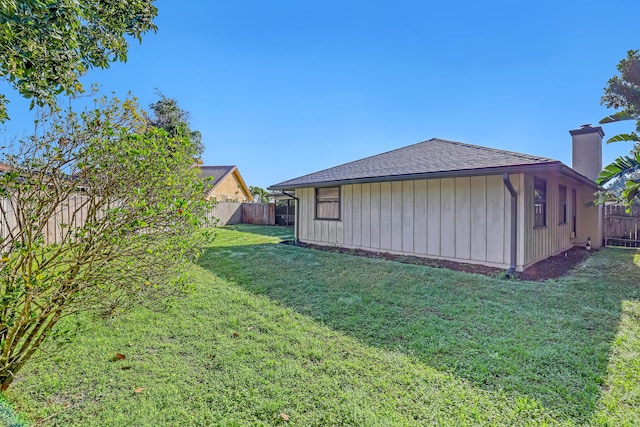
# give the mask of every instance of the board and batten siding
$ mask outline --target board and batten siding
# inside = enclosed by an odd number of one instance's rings
[[[578,230],[580,229],[581,218],[585,214],[580,205],[584,206],[584,195],[593,202],[593,191],[584,186],[561,175],[548,173],[532,174],[527,173],[525,177],[525,190],[519,205],[523,205],[524,215],[524,227],[527,238],[524,239],[524,268],[549,257],[571,248],[579,240],[571,238],[573,209],[571,205],[571,191],[576,190],[580,196],[577,208]],[[547,210],[546,225],[542,227],[534,227],[534,177],[543,178],[547,183]],[[566,222],[561,222],[559,193],[561,184],[566,187],[567,218]]]
[[[299,199],[299,239],[304,242],[322,245],[337,246],[400,254],[414,255],[468,262],[504,268],[508,268],[510,261],[510,195],[503,182],[501,175],[413,180],[341,185],[341,220],[315,220],[315,188],[301,188],[296,190],[296,195]],[[518,193],[524,182],[522,174],[514,174],[510,179]]]

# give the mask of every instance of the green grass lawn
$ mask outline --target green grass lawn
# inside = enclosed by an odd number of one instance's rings
[[[206,250],[194,272],[197,282],[196,292],[176,302],[167,314],[137,310],[115,321],[80,317],[81,330],[60,355],[47,347],[37,362],[25,369],[6,395],[23,416],[39,425],[84,426],[197,426],[294,425],[298,426],[529,425],[640,425],[640,255],[631,250],[601,250],[563,279],[539,283],[514,281],[276,244],[291,232],[277,227],[238,226],[218,230],[214,245]],[[127,359],[112,362],[115,353],[124,353]]]

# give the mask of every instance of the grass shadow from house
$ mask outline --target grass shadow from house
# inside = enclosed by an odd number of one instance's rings
[[[256,294],[264,295],[339,331],[345,332],[369,345],[406,354],[436,369],[453,373],[488,391],[502,390],[530,396],[563,416],[580,422],[588,419],[593,413],[606,377],[611,345],[618,330],[623,300],[640,300],[640,287],[629,278],[639,277],[640,268],[633,262],[634,253],[621,250],[604,250],[594,255],[565,278],[544,282],[510,281],[447,270],[358,257],[277,244],[277,238],[273,237],[272,241],[250,244],[250,239],[232,244],[233,236],[206,250],[199,264],[213,273]],[[253,232],[250,227],[237,232]]]

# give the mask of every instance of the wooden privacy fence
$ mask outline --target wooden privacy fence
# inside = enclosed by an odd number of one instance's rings
[[[604,236],[606,246],[636,248],[640,247],[640,207],[634,205],[628,213],[625,206],[615,205],[609,205],[604,207]]]
[[[87,197],[80,195],[69,196],[64,202],[59,203],[58,208],[44,226],[42,230],[45,242],[52,244],[62,242],[65,233],[74,228],[83,226],[87,218],[88,210]],[[5,239],[10,239],[20,231],[18,219],[13,209],[13,205],[9,198],[2,198],[0,202],[2,205],[0,211],[0,238]]]
[[[272,203],[247,203],[225,202],[217,202],[208,213],[208,218],[214,226],[220,226],[238,224],[275,225],[275,205]]]
[[[210,224],[214,226],[220,226],[236,224],[240,224],[242,221],[242,203],[238,202],[217,202],[207,213],[207,218]]]
[[[243,203],[242,208],[242,223],[245,224],[268,225],[275,225],[275,204],[271,203]]]
[[[18,223],[14,213],[9,199],[5,198],[1,199],[0,198],[1,210],[4,214],[0,218],[0,237],[4,240],[10,237],[12,233],[16,233],[18,230]]]
[[[247,203],[219,202],[207,214],[208,220],[215,226],[239,224],[275,225],[275,205],[267,203]],[[70,197],[59,205],[58,208],[44,226],[43,233],[46,242],[51,244],[63,242],[64,233],[74,228],[83,226],[87,218],[88,211],[87,196],[76,195]],[[19,232],[19,224],[10,200],[4,197],[0,202],[0,236],[2,240],[9,239]]]

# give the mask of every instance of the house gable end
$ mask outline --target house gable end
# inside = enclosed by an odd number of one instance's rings
[[[249,189],[236,166],[202,166],[200,169],[200,176],[203,178],[214,178],[209,182],[208,187],[205,193],[205,198],[212,198],[221,201],[225,201],[229,200],[236,201],[252,201],[253,197]]]

